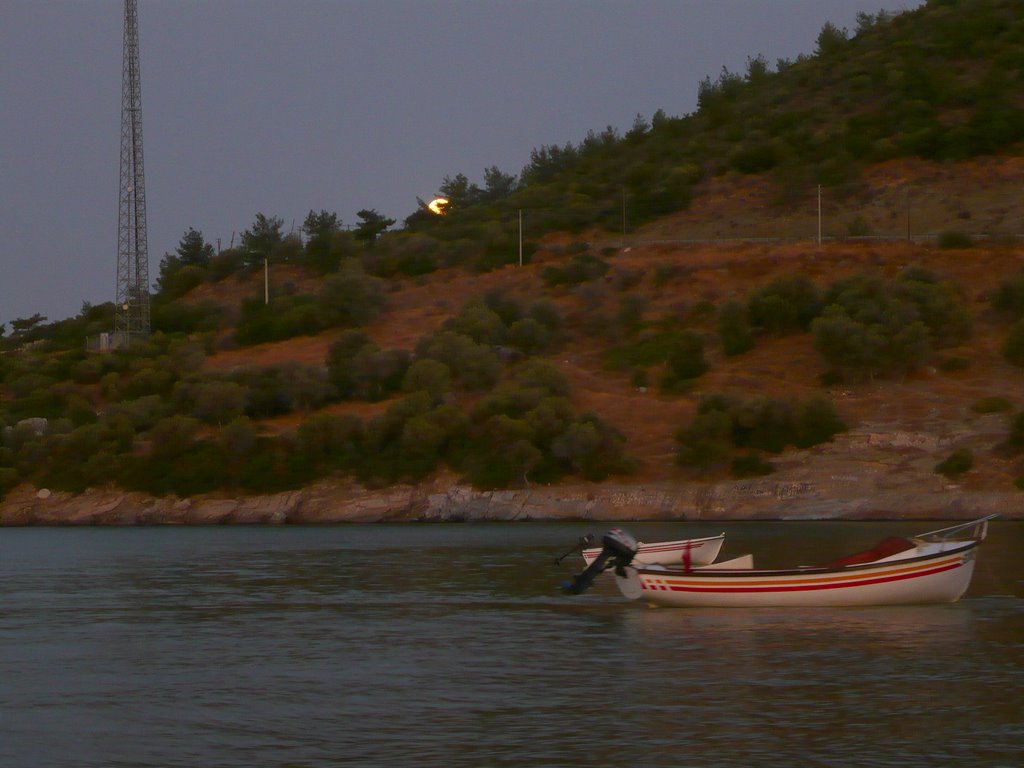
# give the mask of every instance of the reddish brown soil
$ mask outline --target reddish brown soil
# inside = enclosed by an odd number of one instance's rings
[[[394,282],[389,291],[386,311],[365,330],[381,348],[412,348],[422,335],[433,330],[471,298],[499,288],[526,299],[548,298],[558,304],[567,319],[565,343],[551,356],[570,379],[576,406],[596,412],[627,435],[630,453],[640,460],[640,480],[675,477],[673,433],[693,414],[701,392],[801,396],[823,391],[818,377],[826,370],[809,334],[759,338],[753,351],[733,358],[723,357],[714,340],[714,324],[696,325],[708,333],[711,370],[697,381],[697,390],[685,395],[663,396],[654,384],[645,391],[631,384],[629,374],[607,370],[603,350],[623,340],[610,332],[594,332],[588,319],[603,312],[612,328],[621,298],[637,294],[647,299],[645,318],[650,324],[672,317],[678,322],[700,302],[716,303],[731,296],[741,299],[777,276],[802,273],[824,286],[840,277],[871,271],[894,277],[910,265],[922,266],[956,285],[975,318],[975,334],[964,347],[942,351],[941,356],[966,359],[967,369],[950,374],[929,367],[904,378],[837,387],[831,391],[841,415],[852,424],[881,421],[912,430],[935,420],[960,421],[971,417],[971,407],[981,396],[1007,397],[1017,410],[1024,407],[1024,376],[998,352],[1008,326],[990,310],[990,295],[1002,280],[1024,268],[1024,247],[983,245],[964,250],[942,250],[934,244],[877,241],[818,244],[814,241],[704,245],[652,241],[671,236],[685,237],[691,224],[702,216],[721,222],[741,215],[744,204],[763,204],[769,192],[758,180],[713,181],[706,197],[699,198],[691,210],[644,229],[628,247],[592,245],[613,266],[605,280],[578,290],[548,289],[540,276],[544,265],[556,260],[567,239],[551,238],[530,265],[480,274],[448,269],[421,279]],[[242,349],[223,349],[206,360],[208,370],[289,363],[322,364],[337,331]],[[906,180],[943,186],[945,197],[927,207],[930,217],[942,206],[957,208],[952,169],[919,163],[901,163],[874,168],[866,180],[877,195],[894,205]],[[959,184],[966,178],[989,192],[1020,178],[1024,157],[1002,161],[983,161],[959,168]],[[262,274],[202,288],[193,296],[232,304],[262,288]],[[388,404],[344,403],[328,410],[370,417]],[[292,267],[283,275],[299,290],[315,290],[317,281]],[[303,416],[292,416],[263,423],[268,430],[293,430]],[[988,220],[1016,215],[1010,203],[985,207]],[[656,287],[654,274],[671,265],[675,275]],[[629,288],[620,290],[625,276],[634,276]]]

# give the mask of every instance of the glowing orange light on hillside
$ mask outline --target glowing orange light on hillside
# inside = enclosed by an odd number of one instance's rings
[[[439,215],[443,215],[449,202],[447,199],[438,197],[430,202],[427,207],[432,212]]]

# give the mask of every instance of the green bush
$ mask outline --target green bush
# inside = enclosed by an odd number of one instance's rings
[[[863,275],[837,281],[825,295],[825,310],[812,324],[816,348],[829,364],[850,374],[872,375],[908,371],[924,363],[936,347],[962,341],[970,335],[970,317],[950,287],[932,280],[927,274],[912,270],[899,281],[887,282],[874,275]]]
[[[779,163],[779,154],[777,148],[772,143],[762,143],[747,147],[742,147],[732,154],[729,159],[729,164],[741,174],[758,174],[772,169]]]
[[[1024,320],[1018,320],[1011,328],[1003,345],[1002,351],[1005,358],[1014,365],[1024,367]]]
[[[263,297],[252,297],[243,300],[241,317],[235,331],[235,338],[240,344],[249,345],[292,338],[301,335],[314,335],[327,326],[327,319],[314,295],[304,295],[275,297],[269,304],[265,303]]]
[[[1013,452],[1017,452],[1024,451],[1024,410],[1013,418],[1010,423],[1010,430],[1005,446]]]
[[[506,325],[501,316],[482,301],[471,301],[462,308],[459,313],[445,321],[442,326],[442,330],[460,334],[471,339],[478,344],[489,346],[504,344],[507,334]]]
[[[182,300],[173,301],[156,303],[152,308],[152,326],[154,330],[169,334],[188,334],[218,330],[224,324],[224,309],[213,301],[206,301],[196,304]]]
[[[680,391],[686,389],[691,381],[706,372],[709,367],[704,358],[704,343],[702,337],[692,331],[684,331],[676,335],[669,349],[665,362],[665,368],[661,382],[662,389],[667,392]]]
[[[317,475],[321,475],[338,470],[351,470],[357,465],[363,441],[364,426],[361,420],[354,416],[321,414],[313,416],[302,423],[297,431],[297,450],[305,460],[314,468]]]
[[[642,329],[644,322],[644,315],[649,301],[646,297],[633,293],[620,298],[617,320],[622,333],[628,336],[633,336]]]
[[[521,351],[524,355],[531,356],[543,352],[552,344],[552,333],[547,327],[536,320],[528,317],[514,322],[508,329],[507,342],[510,346]]]
[[[739,355],[753,348],[754,343],[747,317],[746,309],[737,301],[732,300],[725,303],[719,312],[718,319],[718,331],[724,353],[729,356]]]
[[[777,333],[808,329],[812,321],[821,313],[822,301],[819,291],[812,281],[804,275],[777,278],[764,287],[754,292],[748,301],[747,309],[749,323],[753,326]]]
[[[764,476],[773,473],[775,469],[774,465],[767,461],[757,453],[738,456],[732,459],[730,466],[731,473],[734,477],[741,478]]]
[[[408,351],[395,349],[389,350],[379,350],[374,346],[365,346],[351,359],[350,366],[351,395],[356,398],[371,401],[379,401],[400,390],[410,364],[411,357]]]
[[[501,365],[496,355],[487,347],[476,343],[468,337],[449,331],[440,331],[424,337],[416,344],[416,358],[427,358],[437,360],[447,365],[457,383],[463,388],[469,390],[482,390],[493,386],[500,376]]]
[[[1008,314],[1018,319],[1024,317],[1024,270],[1002,282],[992,298],[992,304],[995,309]]]
[[[973,466],[974,460],[973,453],[968,449],[957,449],[941,462],[935,466],[935,472],[950,478],[958,476],[970,470]]]
[[[999,396],[989,396],[977,400],[972,406],[972,411],[982,414],[1005,412],[1012,409],[1012,404],[1007,398]]]
[[[677,339],[678,332],[674,331],[644,333],[635,341],[608,348],[604,355],[607,365],[614,370],[619,370],[649,366],[664,362],[668,357]]]
[[[401,385],[402,391],[409,393],[425,390],[435,403],[440,402],[450,392],[451,384],[451,372],[447,365],[437,360],[421,359],[411,363],[406,371]]]
[[[549,287],[577,285],[603,277],[609,268],[608,262],[590,254],[581,254],[572,257],[565,266],[547,266],[542,273],[542,278]]]
[[[965,358],[955,356],[951,357],[945,357],[940,360],[938,366],[943,372],[954,373],[964,371],[970,368],[970,361]]]
[[[847,425],[839,416],[832,401],[822,396],[818,395],[796,405],[791,440],[795,447],[803,449],[830,441],[838,434],[847,430]]]
[[[2,499],[5,493],[15,487],[20,481],[20,477],[18,472],[15,468],[11,467],[0,466],[0,499]]]
[[[965,249],[972,248],[974,244],[973,238],[969,235],[965,233],[957,231],[943,231],[938,238],[938,246],[943,249]]]
[[[914,306],[921,320],[929,330],[933,346],[941,348],[963,342],[970,337],[972,329],[972,319],[957,293],[951,284],[941,282],[927,270],[911,268],[891,287],[899,300],[908,302]]]
[[[337,273],[327,278],[323,283],[318,296],[319,303],[327,326],[362,326],[374,319],[384,306],[385,301],[383,281],[366,273],[356,260],[346,260],[342,264]]]
[[[690,424],[676,432],[677,451],[676,460],[680,465],[706,469],[725,464],[737,449],[779,453],[789,446],[804,448],[830,441],[837,434],[847,429],[829,400],[819,395],[804,401],[774,399],[762,396],[744,400],[723,394],[711,394],[702,398],[696,415]]]
[[[732,439],[732,420],[727,413],[720,411],[709,411],[697,415],[690,424],[679,429],[674,436],[677,444],[676,460],[677,464],[704,470],[710,469],[728,461],[733,452],[734,445]]]
[[[375,352],[379,349],[365,332],[357,330],[349,330],[341,333],[335,341],[331,344],[325,362],[329,379],[333,386],[338,397],[346,399],[354,397],[356,392],[356,385],[354,377],[354,369],[352,363],[355,357],[365,349]]]

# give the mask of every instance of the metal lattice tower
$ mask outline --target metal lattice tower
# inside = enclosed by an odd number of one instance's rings
[[[150,331],[150,308],[145,186],[143,151],[137,0],[125,0],[120,158],[120,180],[117,279],[115,307],[115,344],[127,346],[135,339],[147,336]]]

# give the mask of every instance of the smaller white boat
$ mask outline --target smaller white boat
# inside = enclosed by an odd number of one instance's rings
[[[632,562],[641,565],[655,565],[693,567],[705,566],[713,563],[718,556],[724,541],[725,532],[714,536],[680,540],[644,543],[638,542],[638,548]],[[602,551],[602,547],[582,549],[582,556],[588,566],[596,560]]]

